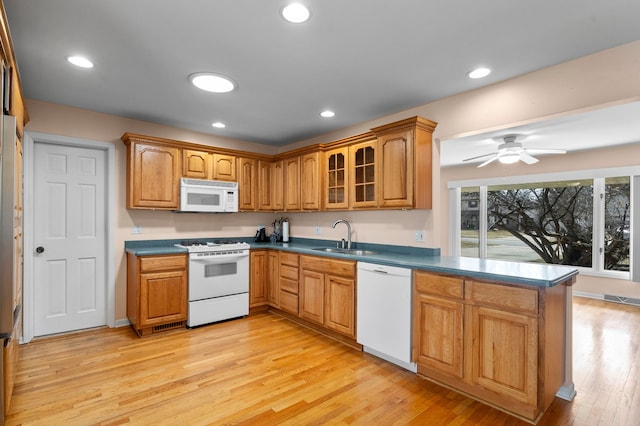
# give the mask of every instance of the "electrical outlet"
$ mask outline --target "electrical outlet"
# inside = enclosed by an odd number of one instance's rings
[[[140,225],[136,225],[132,227],[131,234],[141,234],[142,232],[142,227]]]
[[[425,231],[416,231],[415,234],[415,241],[418,242],[423,242],[425,239]]]
[[[322,227],[320,226],[316,226],[316,235],[322,235]]]

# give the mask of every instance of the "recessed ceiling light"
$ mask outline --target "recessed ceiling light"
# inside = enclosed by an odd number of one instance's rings
[[[288,21],[292,23],[302,23],[308,20],[310,16],[310,12],[308,8],[303,5],[299,3],[291,3],[283,8],[281,12],[282,16]]]
[[[224,128],[227,126],[224,123],[220,122],[216,122],[212,123],[212,126],[216,128]]]
[[[230,78],[220,74],[210,73],[196,73],[189,76],[190,77],[192,84],[202,90],[217,93],[226,93],[234,90],[237,86],[235,82]]]
[[[70,62],[70,63],[76,66],[83,68],[92,68],[94,65],[91,61],[84,57],[78,56],[71,56],[66,59]]]
[[[335,112],[334,112],[330,110],[325,110],[320,113],[320,116],[324,118],[330,118],[335,116]]]
[[[482,78],[487,76],[491,73],[491,69],[486,67],[478,67],[467,74],[468,77],[472,79],[477,79]]]

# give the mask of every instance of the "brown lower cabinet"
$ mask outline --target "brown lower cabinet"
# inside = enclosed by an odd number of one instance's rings
[[[133,328],[139,336],[145,335],[174,328],[180,328],[186,326],[187,314],[187,254],[147,256],[137,256],[128,252],[127,257],[127,316]]]
[[[257,280],[262,276],[267,277],[262,284],[266,286],[266,304],[287,314],[289,318],[300,321],[320,331],[326,332],[353,346],[357,346],[355,321],[356,317],[356,262],[319,256],[302,255],[278,250],[255,250],[256,253],[266,251],[269,257],[265,268],[262,254],[254,256],[252,251],[251,274],[252,282],[250,287],[256,296],[250,295],[250,300],[258,300],[262,291],[261,285]],[[259,273],[253,271],[261,268],[268,270]]]
[[[265,305],[268,299],[268,276],[269,270],[268,259],[269,250],[251,250],[250,255],[250,292],[249,307],[253,308]]]
[[[293,253],[283,252],[279,252],[278,257],[279,261],[278,266],[277,282],[278,288],[278,299],[279,303],[278,308],[293,315],[299,315],[299,255]]]
[[[572,281],[552,287],[537,287],[500,284],[421,271],[414,271],[414,292],[413,357],[418,366],[418,374],[517,416],[526,421],[535,423],[548,407],[564,382],[564,351],[565,339],[564,328],[566,309],[566,285],[572,285]]]
[[[317,256],[300,255],[300,317],[316,322],[331,330],[355,339],[356,335],[355,324],[356,261],[340,260]]]

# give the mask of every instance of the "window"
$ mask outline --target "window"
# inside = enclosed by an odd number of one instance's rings
[[[488,221],[487,244],[487,258],[559,264],[586,267],[592,267],[593,191],[593,180],[561,181],[529,184],[489,186],[487,194],[487,215]]]
[[[628,278],[631,270],[632,232],[632,175],[640,173],[635,167],[629,175],[615,174],[618,170],[534,176],[530,178],[523,176],[509,178],[509,183],[496,179],[472,186],[469,181],[449,184],[457,211],[453,212],[452,223],[459,223],[458,232],[452,234],[452,254],[470,257],[579,266],[582,271]]]
[[[479,201],[480,198],[479,187],[473,188],[463,188],[461,192],[461,227],[460,232],[461,236],[460,243],[462,256],[473,257],[479,257],[479,232],[480,228]]]
[[[604,255],[604,269],[609,270],[630,271],[630,240],[631,190],[630,177],[614,177],[605,179],[604,202],[604,245],[603,249]]]

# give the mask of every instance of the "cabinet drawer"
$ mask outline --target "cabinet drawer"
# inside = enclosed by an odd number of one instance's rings
[[[458,298],[462,298],[464,294],[464,280],[460,278],[451,277],[419,271],[414,272],[414,284],[417,292],[439,296]]]
[[[140,265],[140,272],[146,272],[170,270],[186,269],[187,265],[187,255],[170,255],[166,256],[139,257]]]
[[[279,258],[280,264],[284,264],[297,267],[299,266],[299,255],[291,253],[284,252],[280,252],[279,254]]]
[[[279,283],[280,285],[280,289],[281,291],[285,291],[294,294],[298,295],[299,284],[298,286],[297,274],[295,280],[285,279],[287,278],[281,278]]]
[[[295,267],[287,265],[280,265],[279,271],[281,279],[282,278],[284,278],[289,280],[298,281],[298,268],[297,266]]]
[[[466,281],[466,298],[478,304],[486,305],[498,308],[532,314],[538,314],[538,293],[536,289],[529,289],[497,284],[484,283],[473,281]]]
[[[279,296],[280,309],[287,312],[291,313],[298,316],[298,295],[286,292],[281,290]]]
[[[315,271],[328,274],[351,278],[355,277],[356,261],[340,260],[315,256],[308,256],[302,255],[300,261],[302,269]]]

